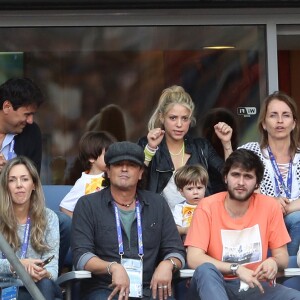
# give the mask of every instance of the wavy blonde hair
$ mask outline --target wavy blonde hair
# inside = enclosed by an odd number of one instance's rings
[[[23,156],[19,156],[7,162],[7,163],[2,170],[0,177],[0,187],[1,185],[0,194],[0,229],[3,235],[15,252],[21,247],[21,242],[18,236],[17,230],[18,228],[18,222],[14,213],[12,199],[8,186],[9,178],[9,174],[12,168],[17,165],[24,165],[27,169],[33,181],[35,188],[31,195],[29,213],[31,221],[30,236],[30,242],[34,250],[39,253],[42,253],[50,248],[46,243],[44,239],[44,233],[46,229],[47,223],[45,209],[45,200],[39,175],[33,163],[27,158]]]
[[[196,120],[194,116],[194,112],[195,106],[189,94],[185,91],[183,87],[175,85],[168,88],[164,89],[160,97],[157,108],[155,110],[148,123],[148,130],[151,130],[155,128],[162,127],[163,125],[161,122],[160,118],[165,116],[168,111],[175,105],[178,104],[183,106],[187,108],[190,112],[191,126],[193,126],[196,124]]]
[[[300,151],[299,149],[300,145],[300,139],[299,135],[300,131],[300,126],[298,116],[297,106],[294,100],[289,96],[285,93],[280,91],[276,91],[265,98],[261,105],[260,111],[258,119],[258,127],[261,137],[260,145],[261,149],[268,147],[268,133],[263,127],[263,123],[266,117],[268,107],[271,101],[278,100],[284,102],[291,110],[295,123],[295,127],[290,134],[291,141],[290,146],[290,153],[293,158],[295,153]]]

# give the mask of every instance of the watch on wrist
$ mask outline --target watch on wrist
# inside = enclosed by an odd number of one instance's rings
[[[230,266],[230,268],[232,275],[236,276],[238,274],[236,273],[240,265],[237,263],[232,263]]]
[[[166,259],[168,260],[172,263],[173,267],[172,271],[175,272],[179,269],[176,263],[173,259],[174,258],[169,257],[169,258]]]

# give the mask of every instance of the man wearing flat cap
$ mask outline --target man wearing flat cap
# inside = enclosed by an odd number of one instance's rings
[[[71,243],[75,268],[79,270],[87,270],[92,272],[92,279],[85,280],[81,287],[81,299],[95,300],[112,299],[172,299],[172,290],[171,283],[173,273],[185,264],[185,251],[170,210],[166,201],[159,194],[139,189],[137,185],[142,176],[144,169],[144,151],[139,145],[129,142],[118,142],[109,146],[104,158],[107,168],[107,175],[109,182],[109,186],[101,191],[81,197],[75,208],[73,218],[72,239]]]

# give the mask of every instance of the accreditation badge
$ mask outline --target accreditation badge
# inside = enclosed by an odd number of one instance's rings
[[[127,272],[128,275],[130,280],[130,292],[129,297],[142,298],[143,296],[143,261],[140,259],[121,259],[121,263]]]
[[[7,287],[2,289],[1,294],[1,300],[17,300],[18,298],[18,287],[16,286],[10,286],[12,287]]]

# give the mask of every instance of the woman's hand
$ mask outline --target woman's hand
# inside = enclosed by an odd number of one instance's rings
[[[224,147],[224,143],[227,143],[231,141],[232,134],[233,130],[232,129],[229,125],[224,122],[218,122],[215,126],[214,124],[214,129],[216,134],[221,141]],[[231,144],[230,145],[231,147]]]
[[[290,202],[289,199],[288,199],[284,197],[276,197],[275,199],[277,200],[281,207],[281,208],[283,215],[286,215],[287,213],[287,206]]]
[[[28,258],[30,259],[21,259],[20,261],[29,275],[30,275],[34,282],[37,282],[46,277],[47,278],[49,278],[49,275],[47,270],[37,264],[42,264],[42,260],[40,259],[32,259]]]
[[[165,131],[160,128],[154,128],[148,132],[147,138],[148,142],[148,146],[153,149],[156,149],[157,147],[161,142],[164,136],[165,132]]]

